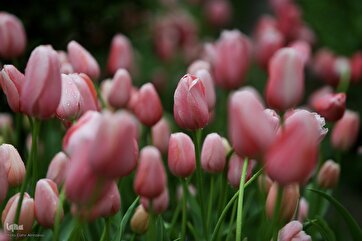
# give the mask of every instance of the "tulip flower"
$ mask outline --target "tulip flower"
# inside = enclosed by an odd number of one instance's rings
[[[327,160],[322,166],[318,174],[317,178],[317,182],[320,187],[325,188],[334,188],[337,184],[339,179],[340,171],[340,165],[332,160]]]
[[[307,219],[309,210],[309,205],[307,200],[303,197],[301,197],[299,201],[298,214],[298,221],[302,222]]]
[[[35,217],[39,224],[45,227],[50,228],[54,226],[56,216],[59,204],[59,195],[57,185],[52,180],[48,179],[40,179],[36,184],[34,200],[35,206]],[[62,218],[63,214],[63,208],[60,212]]]
[[[193,75],[188,74],[181,78],[179,82],[174,95],[174,117],[177,124],[181,127],[187,129],[194,130],[199,129],[205,127],[208,122],[209,118],[208,106],[205,91],[205,87],[200,79]]]
[[[158,122],[162,117],[162,106],[161,101],[158,94],[155,89],[152,83],[147,83],[142,86],[139,90],[137,94],[137,99],[134,108],[134,112],[137,117],[143,124],[151,127],[152,126]]]
[[[169,141],[171,133],[169,123],[166,118],[163,118],[152,127],[152,142],[155,147],[157,147],[162,154],[167,153],[168,149]]]
[[[70,43],[69,41],[67,48],[69,61],[73,67],[74,71],[74,72],[87,74],[89,76],[94,80],[98,79],[98,78],[100,74],[100,70],[99,66],[97,62],[91,54],[83,47],[78,43],[75,41],[71,41]]]
[[[165,170],[163,164],[160,153],[156,147],[150,146],[146,146],[141,150],[140,155],[140,160],[137,169],[134,181],[134,189],[138,195],[148,198],[152,199],[157,197],[163,192],[166,187],[166,182],[167,182]]]
[[[350,60],[351,72],[351,81],[355,82],[356,83],[360,81],[362,77],[362,52],[360,51],[358,51],[352,56]]]
[[[57,52],[59,61],[61,66],[60,67],[60,72],[63,74],[69,74],[74,73],[74,71],[73,67],[69,61],[67,53],[64,51],[60,51],[58,50]]]
[[[207,135],[205,139],[202,147],[201,156],[201,165],[204,170],[211,173],[220,172],[222,172],[226,163],[226,154],[227,154],[221,137],[216,133],[212,133]]]
[[[121,68],[131,71],[133,66],[133,51],[132,46],[128,38],[122,34],[118,34],[113,37],[109,54],[107,68],[109,73],[112,74],[116,73],[117,70]]]
[[[141,197],[141,203],[145,210],[147,210],[149,213],[151,210],[149,210],[150,206],[150,201],[152,201],[152,208],[152,212],[159,214],[163,213],[168,207],[169,203],[169,195],[168,190],[166,187],[163,192],[157,197],[153,199],[152,200],[144,197]]]
[[[312,241],[311,237],[304,232],[303,229],[303,224],[298,221],[292,221],[287,224],[279,231],[278,236],[278,241],[291,241],[295,240],[306,241]]]
[[[54,156],[49,165],[47,173],[46,178],[51,180],[55,182],[58,186],[62,185],[65,179],[66,173],[66,171],[70,163],[70,160],[68,156],[63,152],[59,152]]]
[[[11,186],[17,186],[21,184],[25,178],[25,172],[26,172],[24,164],[16,148],[13,146],[9,144],[2,144],[0,147],[0,165],[3,165],[5,169],[7,177],[8,183]]]
[[[356,142],[360,126],[360,118],[358,113],[350,110],[346,110],[342,118],[338,121],[336,123],[332,131],[331,140],[332,146],[337,149],[345,151],[350,149],[353,145]]]
[[[61,84],[60,63],[56,51],[50,46],[39,46],[33,50],[27,64],[25,72],[25,80],[21,90],[20,102],[21,106],[21,111],[28,115],[43,119],[52,117],[55,113],[61,98]]]
[[[130,225],[133,232],[140,234],[144,233],[147,231],[149,224],[149,215],[144,208],[143,205],[140,204],[136,209],[131,219]]]
[[[297,105],[302,100],[304,92],[304,66],[303,59],[299,53],[293,48],[282,48],[276,52],[271,59],[269,65],[269,77],[266,88],[266,97],[268,105],[272,107],[281,111],[284,111]]]
[[[130,76],[127,70],[125,69],[118,69],[113,78],[112,83],[110,87],[109,93],[107,97],[108,103],[113,107],[117,109],[118,108],[123,108],[126,106],[129,99],[132,86],[132,81]]]
[[[187,135],[181,132],[175,133],[171,135],[169,142],[168,153],[168,166],[172,174],[176,176],[183,177],[187,177],[191,175],[194,171],[196,167],[195,148],[191,138]]]
[[[0,205],[2,202],[6,197],[8,189],[8,184],[7,175],[4,163],[0,162]]]
[[[232,187],[237,188],[238,188],[240,184],[240,180],[242,173],[243,166],[244,162],[244,158],[241,157],[235,154],[233,154],[230,159],[229,161],[227,177],[228,181]],[[246,176],[246,180],[250,179],[252,174],[252,170],[255,164],[253,160],[248,163]]]
[[[187,73],[194,74],[199,70],[204,69],[210,72],[211,71],[211,67],[210,63],[204,60],[195,60],[195,61],[191,63],[187,69]]]
[[[20,112],[20,95],[23,83],[24,83],[24,75],[12,65],[4,65],[2,70],[0,74],[0,82],[2,89],[7,97],[7,101],[11,109],[15,112]]]
[[[23,26],[20,20],[16,16],[6,12],[0,12],[0,56],[7,59],[10,59],[18,57],[24,52],[26,45],[27,40],[25,31]]]
[[[209,24],[216,27],[220,27],[224,26],[230,21],[232,13],[232,8],[230,2],[226,0],[214,0],[206,2],[205,11],[206,18]]]
[[[302,40],[298,40],[293,42],[288,46],[296,50],[302,60],[304,64],[304,65],[308,64],[311,56],[311,47],[308,42]]]
[[[216,95],[215,91],[214,82],[212,77],[210,73],[205,69],[200,69],[195,72],[195,76],[199,78],[202,82],[205,88],[205,94],[207,102],[209,112],[213,111],[215,106],[216,99]]]

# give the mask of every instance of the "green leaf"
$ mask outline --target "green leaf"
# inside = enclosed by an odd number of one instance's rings
[[[355,220],[344,206],[333,197],[321,191],[313,189],[307,189],[321,196],[330,202],[337,210],[344,219],[346,221],[347,225],[349,228],[352,236],[355,241],[361,241],[362,239],[362,233],[361,229]]]
[[[318,218],[308,221],[304,228],[304,229],[308,229],[310,227],[315,227],[322,236],[323,238],[323,240],[330,241],[336,241],[336,239],[334,233],[328,225],[321,217],[316,217]]]

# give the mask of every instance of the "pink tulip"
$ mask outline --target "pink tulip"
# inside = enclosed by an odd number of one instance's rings
[[[112,79],[109,78],[102,81],[101,80],[100,86],[100,90],[102,98],[105,103],[107,108],[109,107],[108,99],[113,85],[113,83]]]
[[[360,126],[360,118],[358,113],[350,110],[346,110],[343,116],[335,125],[332,132],[331,139],[332,146],[337,149],[345,151],[350,149],[353,145],[356,142]]]
[[[304,232],[303,229],[303,224],[298,221],[292,221],[287,224],[279,231],[278,236],[278,241],[293,241],[297,240],[302,241],[312,241],[311,237]]]
[[[100,69],[98,64],[94,57],[83,47],[80,44],[73,40],[73,41],[69,42],[67,48],[69,61],[73,67],[74,71],[74,72],[87,74],[89,76],[94,80],[98,79],[98,78],[100,74]]]
[[[132,46],[128,38],[122,34],[118,34],[113,37],[112,41],[109,55],[107,68],[109,73],[112,74],[116,73],[117,70],[121,68],[126,69],[131,72],[133,65],[133,51]]]
[[[4,66],[0,74],[0,82],[2,89],[4,92],[7,98],[8,103],[11,109],[15,112],[20,112],[20,95],[23,83],[24,83],[24,76],[21,72],[17,70],[15,66],[11,65],[4,65]]]
[[[4,165],[5,170],[7,175],[8,184],[11,186],[17,186],[21,184],[25,178],[25,172],[26,172],[24,164],[16,148],[13,146],[9,144],[2,144],[0,147],[0,165]]]
[[[6,195],[7,197],[8,186],[8,182],[7,175],[4,163],[2,162],[0,162],[0,205],[4,199],[5,201]]]
[[[269,77],[266,88],[266,97],[268,105],[279,110],[284,111],[297,105],[302,100],[304,92],[304,66],[303,61],[299,53],[293,48],[282,48],[275,53],[271,59],[269,65]]]
[[[10,236],[1,230],[0,231],[0,241],[10,241],[11,240]]]
[[[142,86],[139,90],[137,95],[137,99],[134,108],[134,112],[137,117],[143,124],[151,127],[152,126],[158,122],[162,117],[162,106],[161,101],[158,94],[155,89],[152,83],[147,83]]]
[[[0,113],[0,131],[12,131],[13,127],[13,122],[12,115],[8,113]]]
[[[338,183],[339,178],[340,174],[340,165],[332,160],[327,160],[322,166],[320,170],[319,171],[317,178],[318,185],[323,188],[335,188]]]
[[[152,200],[152,211],[158,214],[160,214],[166,211],[168,207],[169,203],[169,195],[168,190],[166,187],[163,192],[157,197],[153,199]],[[150,212],[149,208],[150,204],[150,199],[143,197],[141,197],[141,203],[144,208],[149,212]]]
[[[70,159],[69,158],[65,153],[61,152],[58,152],[53,158],[49,165],[47,173],[46,178],[51,180],[55,182],[58,186],[61,186],[64,182],[67,169],[70,163]]]
[[[23,54],[26,46],[26,34],[23,26],[20,20],[14,15],[10,14],[6,12],[0,12],[0,56],[7,59],[15,58]]]
[[[165,171],[161,157],[161,155],[157,148],[150,146],[146,146],[141,150],[140,155],[140,160],[137,169],[134,181],[134,189],[138,195],[148,198],[152,199],[158,197],[166,189],[166,185],[167,179]]]
[[[232,8],[230,2],[227,0],[212,0],[206,2],[205,11],[206,18],[209,23],[213,26],[217,27],[221,27],[224,26],[230,21],[232,13]]]
[[[149,215],[144,208],[142,204],[140,204],[136,209],[132,217],[130,222],[130,226],[132,231],[138,234],[142,234],[146,232],[148,228],[149,224]]]
[[[215,106],[216,99],[216,95],[215,90],[213,79],[210,73],[205,69],[200,69],[195,72],[195,76],[199,78],[203,84],[205,88],[205,92],[208,108],[209,112],[213,111]]]
[[[209,62],[202,60],[196,60],[190,64],[187,70],[187,73],[194,74],[199,70],[204,69],[210,72],[211,70],[211,66]]]
[[[244,163],[245,159],[235,154],[233,154],[230,159],[229,161],[227,177],[228,181],[232,187],[237,188],[239,187]],[[250,179],[252,174],[252,170],[255,164],[255,160],[249,160],[249,162],[247,168],[246,180]]]
[[[60,65],[56,51],[50,46],[40,46],[34,49],[28,61],[25,72],[25,80],[21,90],[20,102],[21,104],[21,111],[28,115],[44,119],[52,117],[55,113],[61,98],[61,82]]]
[[[23,198],[20,212],[18,224],[23,226],[23,229],[18,231],[19,233],[23,234],[27,234],[31,232],[34,221],[34,200],[27,194],[29,193],[24,193],[24,198]],[[9,227],[12,223],[14,225],[16,212],[20,196],[20,193],[17,193],[17,194],[10,198],[7,203],[2,213],[2,222],[7,233],[12,233],[11,227]]]
[[[205,127],[209,119],[209,115],[207,101],[206,97],[205,88],[201,80],[193,75],[188,74],[181,78],[179,82],[174,95],[174,117],[177,124],[181,127],[187,129],[194,130],[199,129]]]
[[[360,81],[362,77],[362,52],[360,51],[358,51],[352,56],[350,60],[351,72],[351,81],[355,82],[356,83]]]
[[[52,180],[48,179],[40,179],[36,185],[34,201],[35,203],[35,216],[39,224],[45,227],[50,228],[54,226],[56,216],[59,204],[59,195],[57,185]],[[63,215],[63,208],[60,212],[61,218]]]
[[[305,65],[308,64],[311,56],[311,47],[308,42],[300,40],[298,40],[293,42],[288,46],[296,50],[300,57],[302,58],[303,62]]]
[[[212,133],[207,135],[205,139],[202,147],[201,156],[201,165],[204,170],[208,172],[213,173],[222,172],[226,163],[226,151],[221,137],[216,133]]]
[[[89,143],[90,147],[90,153],[88,160],[94,172],[98,175],[107,178],[119,178],[130,174],[135,168],[137,164],[138,152],[138,146],[135,138],[136,136],[136,128],[132,116],[126,112],[123,111],[112,114],[107,112],[103,113],[99,121],[98,128],[93,130],[95,133],[94,139]]]
[[[309,209],[309,205],[307,200],[303,197],[301,197],[299,201],[298,212],[298,221],[302,222],[306,220],[308,216]]]
[[[171,133],[170,127],[169,123],[166,118],[163,118],[152,127],[152,142],[154,146],[158,148],[161,153],[163,154],[167,153],[168,149],[169,141]]]
[[[264,112],[267,116],[267,117],[273,128],[273,129],[275,132],[276,133],[280,126],[280,117],[274,110],[270,109],[265,109]]]
[[[194,144],[189,136],[181,132],[175,133],[171,135],[169,143],[168,152],[168,166],[172,174],[176,176],[183,177],[187,177],[191,175],[194,171],[196,167],[195,150]]]
[[[117,109],[118,108],[123,108],[126,106],[129,99],[132,86],[132,81],[130,76],[127,70],[125,69],[118,69],[113,78],[111,87],[110,88],[109,94],[107,97],[108,103],[113,107]]]
[[[277,18],[277,24],[278,28],[289,40],[297,38],[298,30],[302,28],[303,24],[302,22],[301,11],[297,5],[292,1],[278,1],[281,3],[276,4],[272,3],[272,7],[276,14]]]
[[[268,115],[264,112],[264,108],[260,101],[260,98],[254,89],[249,88],[245,88],[233,93],[229,99],[229,105],[228,109],[229,115],[229,136],[236,153],[241,156],[246,156],[252,158],[262,155],[274,140],[275,133],[273,124],[269,119]]]
[[[69,61],[67,53],[64,51],[60,51],[58,50],[57,52],[59,61],[60,63],[60,72],[63,74],[69,74],[74,73],[74,71],[73,67]]]

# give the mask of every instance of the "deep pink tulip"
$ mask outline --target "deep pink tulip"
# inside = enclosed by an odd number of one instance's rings
[[[0,203],[1,205],[3,201],[6,197],[8,189],[8,182],[7,175],[4,163],[0,162]]]
[[[26,34],[23,26],[20,20],[14,15],[10,14],[6,12],[0,12],[0,56],[7,59],[15,58],[19,56],[24,52],[26,45],[27,40],[26,39]]]
[[[132,86],[132,81],[130,76],[127,70],[125,69],[118,69],[113,78],[112,83],[110,87],[109,93],[107,97],[108,103],[113,107],[117,109],[120,108],[124,108],[127,104],[130,97],[130,94]]]
[[[131,71],[133,67],[133,51],[131,43],[127,37],[121,34],[118,34],[113,37],[109,54],[107,68],[109,73],[112,74],[116,73],[117,70],[121,68],[126,69],[129,71]]]
[[[131,115],[123,110],[114,114],[107,112],[103,113],[99,121],[98,128],[93,130],[95,133],[95,137],[90,143],[90,154],[88,158],[90,164],[94,172],[98,175],[107,178],[119,178],[127,175],[134,170],[137,164],[138,152],[138,145],[136,139],[136,129],[135,124]]]
[[[8,103],[11,109],[15,112],[20,112],[20,95],[23,83],[24,83],[24,75],[12,65],[4,65],[2,70],[0,74],[0,82],[2,89],[4,92],[7,98]]]
[[[4,165],[5,170],[6,172],[8,183],[11,186],[17,186],[21,184],[25,178],[25,172],[26,172],[24,164],[16,148],[13,146],[9,144],[2,144],[0,147],[0,165]]]
[[[300,8],[292,1],[283,1],[283,3],[282,4],[280,0],[279,2],[281,3],[276,4],[272,3],[272,7],[276,14],[277,18],[277,24],[278,28],[287,38],[287,39],[291,40],[296,38],[298,34],[298,30],[303,26]]]
[[[241,156],[246,156],[250,158],[258,157],[263,154],[273,141],[275,136],[274,125],[269,119],[268,115],[264,112],[264,108],[260,101],[260,98],[255,90],[250,88],[244,88],[232,94],[229,100],[228,112],[229,124],[228,126],[229,130],[229,136],[236,153]]]
[[[195,150],[194,144],[189,136],[181,132],[175,133],[171,135],[169,143],[168,152],[168,166],[172,174],[176,176],[183,177],[187,177],[191,175],[194,171],[196,167]]]
[[[230,159],[229,161],[227,177],[228,181],[232,187],[237,188],[239,187],[240,183],[240,178],[241,178],[244,161],[244,158],[241,157],[236,154],[233,154]],[[255,162],[256,161],[250,160],[249,161],[247,168],[246,180],[250,179],[252,174],[252,170],[254,166]]]
[[[160,121],[155,124],[152,128],[152,142],[154,146],[158,148],[161,153],[163,154],[167,153],[168,149],[169,141],[171,133],[170,126],[168,121],[166,118],[162,118]]]
[[[51,46],[39,46],[33,50],[27,64],[25,72],[25,80],[21,90],[20,102],[21,104],[21,111],[28,115],[44,119],[52,117],[55,113],[61,98],[61,82],[60,65],[57,53]]]
[[[272,107],[281,111],[284,111],[297,105],[302,100],[304,92],[304,66],[303,61],[301,57],[297,51],[293,48],[282,48],[275,53],[271,59],[269,65],[269,77],[266,88],[266,98],[268,105]]]
[[[73,67],[75,73],[82,73],[86,74],[92,78],[93,80],[97,80],[100,74],[100,69],[98,64],[94,57],[83,47],[80,44],[73,40],[73,41],[69,42],[67,48],[69,61]]]
[[[339,178],[340,174],[340,165],[332,160],[327,160],[322,166],[318,173],[317,180],[318,185],[323,188],[335,188],[338,183]]]
[[[35,217],[39,224],[45,227],[50,228],[54,226],[56,216],[59,204],[59,196],[58,189],[56,183],[49,179],[40,179],[36,185],[34,198],[35,208]],[[63,208],[60,212],[61,218],[63,215]]]
[[[174,98],[174,117],[177,124],[181,127],[187,129],[194,130],[199,129],[205,127],[208,122],[209,118],[208,106],[206,97],[205,88],[201,80],[193,75],[188,74],[181,78],[175,91]]]
[[[157,197],[153,199],[152,200],[152,211],[158,214],[160,214],[164,212],[168,208],[169,202],[169,195],[168,190],[166,187],[163,192]],[[149,212],[150,212],[149,207],[150,199],[143,197],[141,197],[141,203],[144,208]]]
[[[332,145],[334,148],[345,151],[350,149],[356,141],[358,134],[360,126],[360,120],[359,113],[350,110],[346,110],[344,113],[343,117],[337,122],[336,123],[332,131],[331,139]]]
[[[46,177],[47,178],[53,181],[59,186],[61,186],[64,182],[67,169],[70,163],[70,159],[69,158],[65,153],[61,152],[58,152],[53,158],[49,165]]]
[[[352,56],[350,60],[351,72],[351,80],[356,83],[360,81],[362,77],[362,52],[360,51],[358,51]]]
[[[278,235],[278,241],[293,241],[297,240],[302,241],[312,241],[311,237],[304,232],[303,229],[303,225],[301,222],[297,221],[294,220],[285,225],[279,232]]]
[[[134,112],[137,117],[143,124],[151,127],[152,126],[158,122],[162,117],[162,106],[160,98],[157,92],[152,83],[147,83],[142,86],[139,90],[137,95],[137,99],[134,108]]]
[[[232,8],[230,2],[227,0],[210,0],[212,1],[207,1],[205,7],[204,11],[206,16],[206,18],[210,25],[217,27],[221,27],[226,25],[230,20],[232,15]]]
[[[140,155],[140,160],[137,169],[134,181],[134,189],[138,195],[148,198],[152,199],[158,197],[166,188],[167,179],[161,156],[161,155],[157,148],[150,146],[146,146],[141,150]]]
[[[222,172],[224,169],[226,162],[226,154],[227,154],[221,137],[216,133],[212,133],[207,135],[205,139],[202,147],[201,156],[201,165],[204,170],[208,172],[213,173]]]

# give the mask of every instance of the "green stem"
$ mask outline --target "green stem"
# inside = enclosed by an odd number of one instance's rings
[[[58,207],[56,213],[54,229],[53,241],[58,241],[59,239],[60,224],[61,220],[61,216],[63,208],[63,206],[65,198],[65,189],[63,186],[60,192]]]
[[[102,235],[100,241],[110,240],[109,239],[109,235],[108,237],[110,222],[110,218],[106,218],[106,219],[103,230]]]
[[[242,222],[243,216],[243,206],[244,188],[247,171],[248,162],[248,158],[245,158],[243,165],[239,188],[238,207],[237,211],[236,236],[236,241],[241,241]]]
[[[73,229],[70,235],[68,240],[73,241],[78,241],[79,239],[80,234],[81,236],[82,230],[82,222],[77,218],[76,217],[75,224],[73,225]]]
[[[337,92],[347,93],[346,92],[348,91],[350,80],[350,71],[343,71],[345,72],[341,73],[340,81],[337,88]]]
[[[234,220],[236,212],[237,206],[237,204],[238,203],[234,202],[231,214],[231,216],[230,220]],[[226,241],[229,241],[232,233],[232,228],[231,230],[232,225],[230,223],[229,228],[229,229],[226,239]]]
[[[282,187],[278,185],[277,196],[276,202],[274,208],[273,216],[272,218],[273,236],[273,241],[277,241],[278,240],[279,222],[279,214],[281,210],[281,206],[283,195],[283,187]]]
[[[181,238],[180,240],[182,241],[186,240],[186,233],[187,215],[187,197],[188,189],[186,181],[182,178],[180,179],[182,186],[183,190],[182,201],[182,219],[181,234]]]
[[[33,124],[32,145],[32,149],[31,153],[32,157],[32,164],[33,166],[32,171],[33,177],[32,175],[33,182],[32,182],[35,187],[36,182],[38,179],[38,161],[37,154],[38,140],[40,129],[40,124],[41,124],[40,120],[34,119]]]
[[[214,186],[215,180],[214,176],[211,176],[210,184],[210,188],[209,199],[207,212],[206,221],[206,226],[209,227],[211,219],[212,206],[212,202],[214,199],[213,194],[214,196]]]

